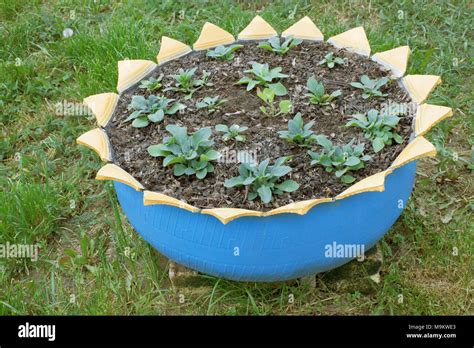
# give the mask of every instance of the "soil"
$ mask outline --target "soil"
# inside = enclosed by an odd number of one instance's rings
[[[376,63],[368,59],[323,43],[304,42],[284,55],[279,55],[257,47],[257,43],[248,43],[236,52],[233,61],[214,60],[205,56],[205,52],[196,52],[158,67],[147,78],[164,74],[164,87],[172,86],[174,80],[170,77],[180,69],[197,68],[197,77],[204,70],[211,72],[212,87],[204,87],[195,92],[191,100],[184,100],[184,95],[170,91],[149,92],[136,86],[121,94],[113,119],[106,127],[113,149],[113,162],[131,174],[148,190],[159,192],[179,199],[200,208],[232,207],[265,211],[294,202],[321,197],[333,197],[348,188],[352,184],[345,184],[319,166],[310,166],[310,158],[306,149],[293,145],[278,137],[277,131],[286,130],[288,121],[297,112],[301,112],[305,122],[316,121],[312,129],[317,134],[325,134],[336,144],[344,144],[355,138],[357,142],[366,142],[365,150],[372,158],[363,169],[351,173],[358,181],[386,169],[407,144],[412,131],[413,112],[409,111],[400,121],[397,131],[404,139],[404,143],[387,146],[378,153],[374,153],[370,144],[358,127],[343,127],[350,116],[356,113],[364,113],[371,108],[380,109],[384,104],[392,102],[400,103],[412,101],[404,89],[395,81],[381,89],[388,97],[363,100],[361,90],[350,87],[349,82],[359,81],[360,76],[366,74],[372,79],[391,75]],[[163,138],[169,135],[165,129],[169,123],[188,127],[188,134],[204,127],[212,127],[216,150],[232,155],[232,150],[256,152],[258,161],[268,158],[275,159],[282,156],[294,155],[289,164],[294,170],[283,179],[292,179],[301,185],[297,191],[279,196],[274,195],[273,201],[265,205],[258,198],[253,201],[245,200],[245,188],[225,188],[222,183],[227,179],[238,175],[238,163],[214,162],[215,170],[202,181],[193,176],[174,177],[171,167],[163,167],[163,159],[151,157],[146,150],[148,146],[161,143]],[[294,113],[272,117],[265,116],[258,110],[262,103],[254,91],[246,93],[245,86],[239,86],[234,83],[245,75],[244,70],[250,69],[253,61],[270,64],[270,68],[281,67],[289,77],[281,80],[290,94],[282,99],[291,99],[294,106]],[[122,121],[131,113],[127,108],[133,95],[149,95],[158,94],[178,100],[188,107],[182,112],[169,116],[161,123],[138,129]],[[307,79],[313,75],[325,84],[326,94],[340,88],[343,94],[332,107],[323,108],[310,104],[305,96]],[[214,126],[218,124],[237,125],[250,127],[245,134],[248,140],[244,143],[222,142],[221,133],[215,133]],[[204,96],[217,96],[228,101],[217,111],[210,113],[205,109],[197,109],[194,104]],[[318,64],[329,51],[338,56],[347,58],[347,64],[331,69]],[[320,147],[315,145],[312,150],[319,151]]]

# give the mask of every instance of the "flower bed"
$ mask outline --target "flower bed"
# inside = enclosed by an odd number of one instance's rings
[[[364,99],[362,91],[350,85],[365,75],[377,80],[389,77],[390,73],[382,70],[378,64],[352,53],[322,43],[304,42],[291,49],[285,54],[277,54],[258,47],[259,43],[246,43],[234,53],[234,59],[223,60],[207,57],[204,50],[170,62],[155,70],[146,80],[154,79],[163,76],[161,89],[153,90],[137,87],[122,94],[114,118],[106,128],[114,151],[114,162],[131,174],[149,190],[159,192],[182,200],[199,208],[231,207],[266,211],[300,200],[336,196],[351,185],[350,179],[345,182],[333,172],[326,172],[324,165],[311,165],[312,159],[308,152],[317,153],[324,149],[317,141],[317,135],[325,136],[335,145],[343,145],[353,141],[354,145],[363,144],[365,154],[371,157],[361,169],[350,171],[350,176],[358,180],[387,169],[408,142],[413,116],[412,110],[395,110],[402,103],[407,103],[410,99],[406,92],[396,82],[388,83],[381,89],[387,96]],[[167,125],[185,126],[191,133],[209,126],[215,150],[221,153],[221,157],[213,163],[214,171],[201,180],[194,175],[174,175],[172,166],[163,167],[163,158],[152,157],[146,149],[169,135]],[[285,164],[293,169],[286,177],[300,185],[295,191],[274,196],[267,205],[258,197],[252,200],[244,199],[246,188],[228,188],[223,184],[238,173],[238,155],[247,153],[254,160],[260,162],[268,158],[272,161],[281,157],[292,156]],[[375,152],[370,140],[365,138],[363,129],[359,127],[347,127],[352,115],[389,107],[395,111],[390,115],[394,120],[393,134],[400,134],[401,140]],[[263,94],[264,88],[256,87],[248,92],[244,85],[235,84],[250,73],[243,72],[252,68],[253,62],[279,68],[287,77],[280,79],[287,92],[284,96],[274,96],[273,107],[278,109],[272,113],[267,102],[258,97],[258,88]],[[134,128],[130,122],[124,122],[131,114],[130,106],[133,98],[142,97],[149,99],[155,95],[173,100],[170,105],[180,105],[181,110],[169,115],[165,115],[162,121],[140,128]],[[199,87],[188,100],[186,92],[168,90],[175,85],[174,76],[182,69],[193,69],[198,67],[194,75],[197,80],[205,70],[209,75],[209,86]],[[289,130],[288,123],[299,112],[305,125],[313,124],[304,140],[298,140],[304,131],[282,139],[281,133]],[[341,95],[323,105],[312,102],[308,82],[328,95],[340,90]],[[224,133],[215,129],[218,125],[246,127],[242,134],[246,139],[223,138]],[[325,64],[319,64],[329,52],[344,60],[343,64],[330,68]],[[207,98],[218,98],[219,105],[216,110],[199,106]],[[292,106],[290,112],[280,113],[278,104],[283,101],[291,101]],[[292,122],[291,129],[298,126]]]
[[[90,97],[85,100],[97,117],[100,127],[81,136],[77,141],[96,150],[103,159],[111,162],[99,171],[97,178],[116,180],[138,190],[138,196],[121,184],[116,185],[122,206],[138,231],[161,251],[189,267],[233,279],[262,280],[286,279],[337,266],[341,261],[322,261],[319,252],[308,262],[311,249],[305,250],[305,264],[277,274],[263,270],[252,275],[248,262],[269,266],[269,254],[229,260],[222,254],[212,261],[205,261],[204,250],[189,250],[168,237],[195,229],[188,224],[203,223],[198,233],[216,238],[229,238],[219,234],[250,227],[245,236],[234,235],[230,240],[248,240],[248,234],[264,230],[300,244],[305,240],[314,247],[323,248],[322,228],[335,231],[333,238],[350,236],[337,221],[328,226],[324,211],[341,200],[347,201],[331,216],[343,219],[351,214],[345,209],[357,210],[347,197],[358,195],[353,201],[370,206],[372,192],[386,189],[385,180],[391,177],[395,186],[378,197],[380,202],[393,202],[398,188],[403,207],[411,189],[415,169],[409,162],[435,153],[434,147],[421,136],[434,124],[451,115],[449,108],[421,103],[441,80],[437,76],[409,75],[403,78],[409,54],[407,46],[375,54],[369,61],[370,47],[361,27],[330,38],[326,44],[319,29],[306,17],[285,31],[281,37],[258,15],[239,35],[240,42],[235,43],[233,36],[208,22],[194,46],[195,51],[175,40],[164,37],[158,59],[159,65],[148,61],[119,61],[118,94],[108,93]],[[381,212],[381,220],[374,219],[371,231],[357,237],[369,246],[382,236],[401,212],[399,207],[392,212]],[[166,227],[158,223],[167,214],[188,219]],[[289,246],[292,252],[282,249],[288,262],[298,259],[298,250]],[[285,222],[300,224],[305,233],[292,234]],[[242,268],[230,274],[222,268],[223,260]],[[215,225],[214,216],[224,224],[239,218],[232,226]],[[372,226],[361,222],[353,231]],[[155,204],[173,206],[171,211],[162,206],[144,207]],[[304,215],[311,211],[303,220],[289,213]],[[283,220],[270,219],[284,213]],[[224,248],[220,241],[214,251]],[[138,216],[147,210],[151,216]],[[196,230],[190,239],[196,242]],[[144,206],[137,206],[137,200],[143,201]],[[255,236],[254,243],[263,236]]]

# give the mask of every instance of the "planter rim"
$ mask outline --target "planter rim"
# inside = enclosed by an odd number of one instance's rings
[[[257,15],[238,35],[238,41],[227,31],[209,22],[205,23],[197,40],[193,45],[194,50],[186,44],[166,36],[162,37],[160,50],[157,56],[157,63],[146,60],[123,60],[118,62],[118,70],[117,93],[109,92],[90,96],[84,99],[84,104],[90,108],[95,117],[99,127],[80,136],[76,142],[94,150],[106,164],[97,172],[96,179],[118,181],[144,192],[143,205],[161,204],[173,206],[196,213],[212,215],[225,224],[240,217],[247,216],[265,217],[278,214],[290,213],[303,215],[316,205],[343,199],[363,192],[384,191],[385,178],[398,168],[410,162],[424,157],[436,155],[436,148],[423,136],[435,125],[453,114],[451,108],[423,103],[436,86],[441,83],[441,77],[433,75],[405,75],[409,56],[411,51],[407,45],[374,54],[371,59],[392,73],[392,78],[398,81],[416,104],[416,111],[413,125],[414,129],[411,140],[394,161],[389,168],[358,181],[337,196],[299,201],[265,212],[238,208],[223,208],[201,209],[188,204],[181,200],[156,192],[146,190],[134,177],[112,162],[112,150],[110,142],[104,129],[113,117],[120,95],[137,84],[145,77],[161,65],[189,54],[221,45],[244,41],[255,41],[264,40],[279,35],[263,18]],[[360,26],[329,38],[326,42],[332,45],[369,58],[371,50],[364,28]],[[300,39],[312,41],[324,41],[324,35],[308,16],[306,16],[281,33],[282,37],[292,36]]]

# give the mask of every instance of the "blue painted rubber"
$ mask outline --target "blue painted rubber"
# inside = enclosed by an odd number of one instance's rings
[[[143,206],[143,193],[119,182],[115,182],[116,192],[122,208],[133,226],[140,235],[164,255],[178,263],[201,272],[232,280],[245,281],[276,281],[293,279],[332,269],[350,261],[354,257],[327,257],[326,253],[328,246],[334,243],[338,245],[363,245],[365,250],[371,248],[389,229],[401,214],[412,191],[416,170],[416,160],[397,169],[385,179],[385,192],[366,192],[340,200],[314,206],[306,215],[282,214],[266,217],[241,217],[225,225],[213,216],[191,212],[175,207],[163,205]]]

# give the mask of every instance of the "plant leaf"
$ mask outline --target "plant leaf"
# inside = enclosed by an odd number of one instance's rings
[[[279,106],[280,112],[286,114],[290,112],[292,108],[292,102],[289,100],[283,100],[279,102]]]
[[[329,140],[328,140],[326,136],[322,135],[317,135],[316,138],[317,143],[328,150],[332,148],[332,142]]]
[[[243,184],[243,180],[241,176],[237,176],[239,177],[235,177],[225,180],[224,185],[224,186],[229,188],[232,187],[236,186],[240,186]]]
[[[133,120],[132,125],[135,128],[141,128],[145,127],[149,125],[149,121],[148,120],[146,117],[140,117]]]
[[[221,124],[219,124],[215,126],[215,130],[218,132],[228,132],[229,130],[228,126]]]
[[[148,115],[148,120],[154,123],[161,122],[164,118],[164,113],[161,109],[156,112],[152,114]]]
[[[272,198],[272,193],[271,189],[267,186],[263,185],[264,186],[259,187],[257,191],[259,196],[264,203],[266,204],[270,202]]]
[[[378,152],[382,150],[384,148],[385,144],[382,138],[376,137],[372,142],[372,144],[374,152]]]
[[[299,184],[292,180],[287,180],[282,183],[276,186],[276,188],[282,191],[287,192],[292,192],[298,189],[299,188]]]
[[[173,174],[176,176],[180,176],[184,174],[187,168],[182,164],[175,164],[173,168]]]
[[[355,166],[361,163],[361,160],[358,158],[354,156],[351,156],[346,160],[347,161],[343,164],[350,167]]]
[[[276,83],[270,84],[268,86],[273,92],[274,90],[275,95],[279,96],[283,96],[287,94],[288,93],[286,87],[280,82]]]
[[[196,177],[199,179],[204,179],[207,175],[207,171],[204,167],[204,169],[198,170],[196,173]]]
[[[354,182],[356,180],[353,176],[349,175],[344,175],[341,179],[344,183],[348,184]]]
[[[272,168],[271,167],[270,174],[275,175],[273,176],[279,177],[283,176],[287,174],[292,171],[291,167],[287,166],[275,166],[275,164]]]
[[[201,155],[201,160],[210,161],[218,159],[220,157],[220,153],[215,150],[210,150],[206,152],[207,153]],[[204,158],[206,159],[203,159]]]

